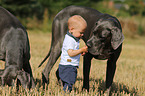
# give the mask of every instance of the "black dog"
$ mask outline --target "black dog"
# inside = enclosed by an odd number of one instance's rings
[[[0,70],[0,75],[2,83],[2,85],[8,84],[6,85],[12,85],[13,81],[16,79],[18,79],[18,82],[16,83],[20,84],[21,83],[24,88],[34,88],[35,86],[31,68],[29,61],[30,57],[30,49],[29,42],[26,30],[24,28],[17,18],[14,16],[9,12],[5,9],[1,7],[0,8],[0,44],[0,60],[6,61],[5,62],[5,68],[4,70]]]
[[[48,83],[49,78],[49,74],[51,69],[59,57],[61,53],[61,50],[64,37],[67,32],[68,28],[67,27],[67,22],[68,18],[74,15],[79,15],[83,17],[86,20],[87,24],[88,25],[86,30],[85,31],[83,38],[82,38],[88,47],[88,51],[90,51],[84,56],[83,73],[84,78],[83,81],[83,88],[87,89],[89,92],[89,75],[91,63],[91,60],[93,57],[97,59],[103,60],[108,59],[107,63],[106,82],[106,87],[108,91],[109,92],[112,84],[114,75],[116,68],[116,62],[121,52],[123,39],[124,39],[124,35],[123,37],[121,26],[118,20],[114,17],[107,14],[104,14],[97,11],[97,10],[85,7],[75,6],[70,6],[66,8],[65,8],[58,13],[54,19],[52,27],[52,37],[51,48],[48,54],[39,66],[40,67],[45,60],[49,57],[49,60],[45,68],[42,73],[43,84],[44,83]],[[56,74],[59,80],[58,71],[57,69],[57,71]]]

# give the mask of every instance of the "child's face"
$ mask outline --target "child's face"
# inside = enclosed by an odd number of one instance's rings
[[[71,34],[75,37],[77,38],[81,38],[83,35],[86,28],[87,27],[81,26],[78,28],[74,28],[70,30]]]

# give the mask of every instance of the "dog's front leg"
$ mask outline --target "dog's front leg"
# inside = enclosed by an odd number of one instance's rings
[[[106,84],[107,94],[109,95],[111,88],[111,86],[113,82],[114,75],[116,70],[116,63],[120,55],[122,49],[122,45],[112,54],[111,55],[107,62],[107,66],[106,77]]]
[[[88,53],[84,56],[83,65],[83,77],[84,75],[83,80],[83,90],[86,89],[87,89],[88,92],[89,90],[89,76],[90,72],[91,62],[92,56]]]
[[[1,75],[2,86],[6,85],[4,84],[12,85],[13,79],[15,79],[17,75],[16,73],[17,69],[18,68],[14,65],[9,65],[11,66],[6,67],[4,71],[3,72],[2,77]]]

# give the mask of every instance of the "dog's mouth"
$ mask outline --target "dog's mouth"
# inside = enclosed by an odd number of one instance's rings
[[[101,55],[101,53],[97,50],[93,50],[92,48],[88,48],[89,53],[91,53],[93,55]]]
[[[88,48],[89,53],[95,56],[108,56],[113,53],[110,49],[107,49],[101,48],[97,50],[91,49],[93,48]]]
[[[89,47],[91,48],[88,47],[89,54],[90,53],[93,55],[107,55],[111,52],[108,51],[111,51],[107,49],[106,50],[104,46],[100,46],[96,47]]]

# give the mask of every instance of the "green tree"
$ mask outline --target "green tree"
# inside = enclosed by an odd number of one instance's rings
[[[55,15],[61,10],[66,7],[70,5],[77,5],[86,6],[90,6],[91,4],[91,2],[96,2],[96,0],[39,0],[39,1],[45,9],[46,8],[47,8],[49,16],[49,18],[54,17],[54,15]],[[97,0],[100,1],[102,0]]]
[[[129,8],[130,9],[126,11],[132,16],[133,15],[142,15],[144,10],[144,7],[143,0],[125,0],[125,2],[123,3],[128,4]]]
[[[8,10],[14,14],[14,15],[22,17],[27,17],[35,15],[33,14],[38,15],[38,17],[40,17],[39,14],[41,14],[42,10],[42,7],[40,3],[36,0],[1,0],[0,3],[0,5]]]

